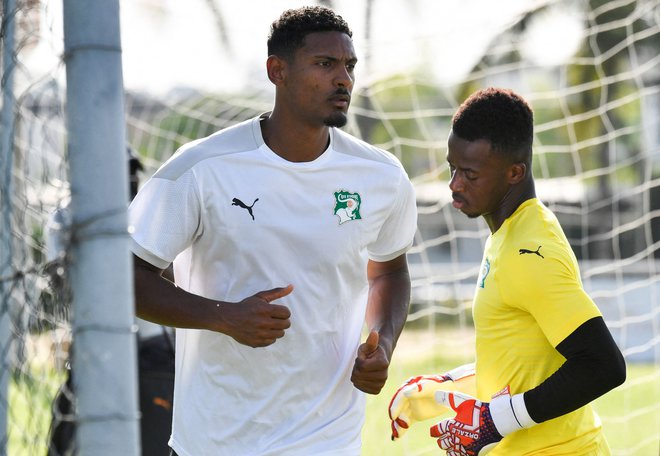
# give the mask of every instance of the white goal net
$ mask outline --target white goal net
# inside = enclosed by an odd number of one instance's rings
[[[320,1],[337,9],[351,25],[360,62],[347,131],[399,156],[416,187],[420,226],[409,258],[413,281],[413,301],[398,360],[416,350],[450,352],[467,363],[472,342],[471,301],[488,228],[483,221],[466,218],[451,207],[445,154],[449,123],[456,108],[474,90],[489,86],[511,87],[528,99],[535,111],[534,171],[539,197],[556,213],[579,260],[584,286],[599,306],[629,365],[628,380],[605,401],[595,403],[614,454],[657,456],[660,446],[660,143],[660,2],[656,0],[513,0],[505,2],[460,0]],[[0,195],[2,219],[0,255],[0,351],[7,369],[0,373],[0,402],[9,406],[5,442],[10,455],[45,454],[51,421],[75,419],[51,413],[52,398],[64,379],[71,339],[67,257],[49,251],[46,232],[54,211],[70,194],[66,145],[62,2],[39,0],[2,1],[3,90]],[[203,0],[175,1],[133,0],[120,2],[124,68],[127,141],[145,166],[140,176],[144,180],[181,145],[270,109],[274,92],[265,76],[266,37],[270,23],[285,8],[301,6],[304,2]],[[433,454],[438,450],[430,440],[427,452],[404,448],[402,454]],[[398,362],[393,376],[415,375]],[[9,21],[15,24],[14,39],[8,39]]]

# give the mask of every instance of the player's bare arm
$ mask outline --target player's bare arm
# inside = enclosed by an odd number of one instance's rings
[[[134,255],[135,293],[136,316],[162,325],[185,328],[205,329],[223,333],[233,338],[239,343],[253,347],[261,347],[270,345],[283,336],[290,325],[290,312],[288,308],[272,302],[292,293],[293,285],[259,292],[237,303],[212,300],[187,292],[162,276],[164,271]]]
[[[371,394],[379,394],[387,379],[389,366],[396,343],[405,323],[408,311],[410,298],[410,278],[405,254],[386,262],[369,261],[367,272],[369,283],[369,293],[366,320],[370,333],[366,341],[359,348],[352,375],[351,380],[358,389]]]

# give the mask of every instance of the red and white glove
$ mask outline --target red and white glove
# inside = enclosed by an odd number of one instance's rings
[[[432,437],[436,437],[440,448],[446,450],[448,456],[469,456],[484,455],[494,447],[504,436],[521,429],[530,427],[536,424],[528,414],[524,401],[523,394],[509,396],[508,387],[502,393],[498,393],[489,403],[482,402],[464,393],[439,391],[435,394],[437,401],[450,407],[456,412],[456,416],[452,419],[443,420],[432,427],[430,431]]]
[[[474,374],[474,362],[459,367],[441,375],[421,375],[410,378],[400,386],[391,399],[388,410],[391,422],[392,440],[400,439],[415,421],[421,421],[441,415],[449,410],[446,405],[438,403],[434,397],[437,390],[455,390],[458,383],[473,380]]]

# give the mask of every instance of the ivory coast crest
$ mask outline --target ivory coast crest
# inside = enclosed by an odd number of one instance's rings
[[[490,271],[491,267],[491,266],[490,262],[488,258],[485,258],[482,264],[478,279],[478,283],[480,288],[485,288],[485,281]]]
[[[334,192],[335,201],[334,212],[339,218],[339,224],[353,220],[358,220],[362,218],[360,212],[361,198],[359,193],[346,191],[347,190],[341,190],[337,192]]]

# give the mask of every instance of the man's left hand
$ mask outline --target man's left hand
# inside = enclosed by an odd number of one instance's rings
[[[451,408],[456,412],[456,416],[452,419],[443,420],[432,427],[430,431],[432,437],[436,437],[439,447],[447,451],[447,456],[469,456],[484,455],[498,443],[503,437],[498,431],[491,416],[490,404],[482,402],[468,395],[456,392],[435,391],[436,401]]]
[[[355,387],[366,393],[373,394],[378,394],[384,386],[388,376],[389,360],[384,349],[379,344],[379,333],[376,331],[371,331],[365,342],[360,345],[358,349],[356,358],[352,373],[351,380]]]

